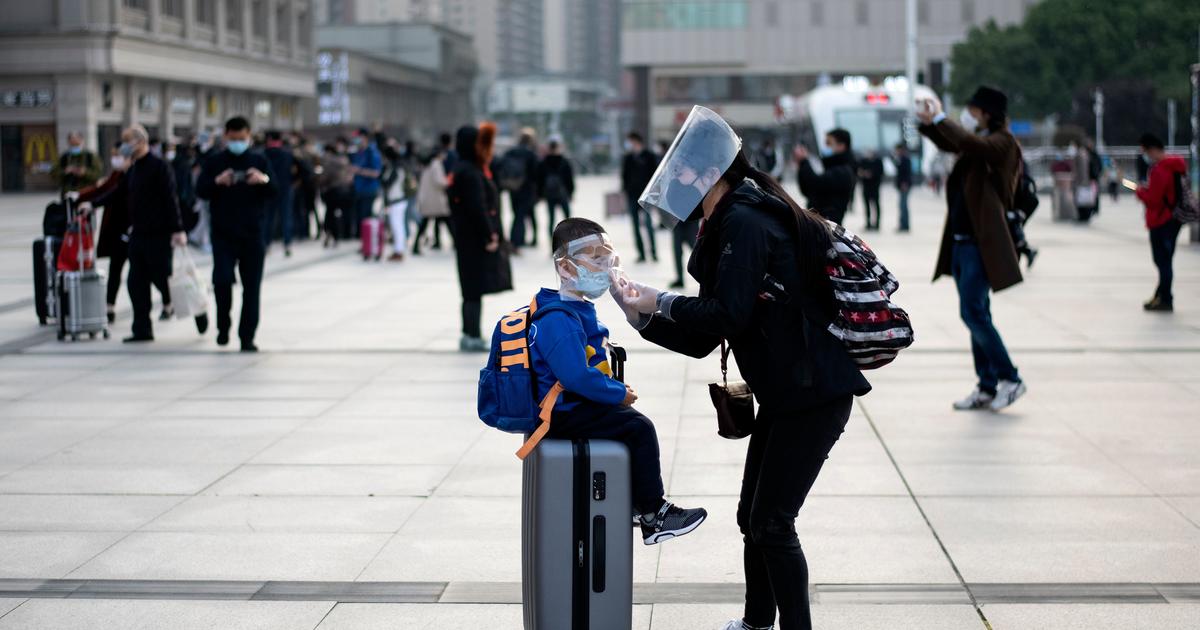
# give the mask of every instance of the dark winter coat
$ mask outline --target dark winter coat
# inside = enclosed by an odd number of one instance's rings
[[[847,394],[862,395],[870,391],[870,386],[844,348],[814,317],[828,321],[833,315],[832,291],[823,268],[801,268],[794,214],[789,206],[748,181],[727,195],[703,227],[687,268],[700,285],[699,297],[676,297],[669,307],[670,320],[656,316],[642,332],[642,337],[667,349],[701,359],[719,346],[722,337],[728,340],[740,372],[762,405],[785,409],[801,409],[816,406]],[[763,298],[768,274],[789,291],[790,303]]]
[[[538,167],[536,176],[538,187],[538,196],[546,200],[556,202],[567,201],[573,198],[575,187],[573,169],[570,163],[562,154],[551,154],[546,156]],[[561,192],[556,193],[553,186],[548,185],[551,179],[556,177],[561,184]]]
[[[126,255],[129,221],[127,202],[123,192],[116,193],[125,172],[115,169],[103,182],[93,189],[86,189],[80,192],[79,202],[89,202],[98,208],[103,207],[100,229],[96,244],[97,248],[96,254],[98,258],[111,258],[115,254],[122,257]]]
[[[501,234],[497,188],[481,165],[476,146],[480,131],[474,127],[461,127],[456,134],[456,148],[459,158],[451,176],[451,183],[447,190],[454,233],[459,276],[463,299],[478,300],[484,292],[486,271],[484,266],[490,260],[486,248],[491,239]]]
[[[990,286],[995,292],[1018,284],[1023,280],[1017,255],[1006,220],[1006,210],[1011,208],[1021,170],[1021,149],[1008,129],[997,130],[985,136],[970,132],[954,121],[944,119],[939,123],[919,126],[920,131],[942,150],[960,155],[954,171],[962,176],[963,197],[974,238],[978,245]],[[954,237],[948,216],[933,279],[952,274],[952,256]]]
[[[123,196],[131,228],[131,235],[140,238],[165,238],[184,230],[172,169],[168,163],[152,153],[147,153],[130,165],[116,187],[105,195],[93,202],[94,205],[108,205],[114,197]]]
[[[627,196],[636,198],[641,196],[652,177],[659,163],[658,155],[649,150],[644,148],[640,151],[627,153],[623,158],[621,174],[622,188]]]
[[[800,190],[807,200],[808,206],[824,217],[837,222],[841,221],[853,199],[855,186],[857,181],[853,156],[848,151],[823,158],[823,173],[817,175],[808,160],[801,160],[798,169],[798,181]]]
[[[258,151],[246,151],[238,156],[225,149],[206,160],[197,181],[197,197],[209,201],[211,232],[214,240],[261,240],[264,233],[269,204],[279,194],[280,184],[266,157]],[[268,184],[252,185],[243,181],[229,186],[216,185],[215,178],[226,170],[245,171],[251,168],[257,169],[271,178]]]

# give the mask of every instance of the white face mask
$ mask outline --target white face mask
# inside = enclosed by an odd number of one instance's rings
[[[168,161],[172,161],[174,160],[176,156],[176,152],[174,151],[168,151],[165,155],[165,159]]]
[[[972,115],[968,109],[963,109],[960,115],[960,121],[963,127],[970,131],[974,132],[977,131],[980,125],[978,120]]]
[[[119,169],[123,167],[125,162],[125,158],[119,155],[115,155],[110,157],[110,164],[113,169]]]

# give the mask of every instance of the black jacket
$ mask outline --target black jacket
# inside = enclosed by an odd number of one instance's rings
[[[845,152],[821,159],[825,170],[820,174],[816,174],[808,160],[801,160],[798,169],[798,181],[800,190],[807,198],[808,206],[823,216],[843,216],[853,199],[856,177],[853,157],[849,152]]]
[[[802,268],[797,249],[798,233],[790,206],[748,181],[726,196],[703,228],[689,263],[689,273],[701,284],[699,297],[676,297],[669,310],[672,321],[656,316],[642,332],[644,338],[663,347],[698,359],[709,355],[723,337],[728,340],[742,376],[751,387],[760,404],[778,409],[800,409],[816,406],[847,394],[864,395],[871,388],[842,345],[821,323],[831,320],[834,306],[829,282],[823,268]],[[790,299],[770,300],[764,297],[768,274],[786,289]]]
[[[649,150],[644,148],[638,153],[631,152],[625,155],[622,164],[621,176],[622,182],[622,188],[626,195],[637,197],[641,195],[653,176],[659,162],[658,156]]]
[[[171,166],[161,158],[151,153],[147,153],[128,168],[119,185],[92,204],[96,206],[106,205],[110,199],[124,196],[131,229],[130,236],[143,238],[166,237],[184,230]]]
[[[485,250],[493,235],[502,239],[499,211],[499,197],[496,187],[480,166],[475,146],[479,133],[478,128],[464,127],[459,129],[456,138],[456,146],[460,157],[451,175],[452,181],[447,190],[453,227],[459,278],[463,296],[467,299],[476,299],[484,293],[485,286],[486,266],[494,262]]]
[[[570,163],[563,155],[555,154],[550,154],[543,159],[537,170],[536,177],[539,197],[551,201],[564,201],[573,198],[575,187],[573,169]],[[561,194],[556,194],[554,190],[548,189],[547,182],[551,176],[556,176],[565,190],[561,191],[567,196],[564,200]]]
[[[524,199],[531,199],[537,195],[537,185],[536,178],[539,159],[536,153],[531,149],[522,145],[518,145],[507,151],[504,155],[503,160],[512,160],[520,165],[523,173],[524,179],[519,189],[513,191],[514,196]]]
[[[895,157],[894,160],[896,167],[896,172],[895,184],[898,189],[905,187],[911,187],[913,181],[912,164],[912,160],[910,156],[906,155]]]
[[[268,203],[277,195],[279,184],[265,156],[257,151],[248,151],[238,155],[225,150],[210,156],[204,163],[196,185],[197,196],[210,202],[210,217],[213,239],[233,239],[262,238]],[[251,185],[243,181],[229,186],[220,186],[215,183],[215,178],[227,169],[237,172],[245,171],[255,167],[272,179],[268,184]]]
[[[270,165],[272,176],[272,181],[276,186],[278,191],[283,191],[292,187],[293,181],[293,171],[296,161],[292,150],[284,145],[277,147],[269,147],[263,150],[263,154]]]
[[[885,172],[884,166],[882,158],[877,157],[868,157],[858,161],[858,168],[861,175],[860,181],[864,189],[868,191],[872,191],[877,194],[882,185]]]

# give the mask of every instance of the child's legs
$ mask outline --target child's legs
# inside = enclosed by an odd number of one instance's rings
[[[548,437],[556,439],[610,439],[624,443],[630,451],[632,484],[634,507],[641,513],[653,513],[662,506],[664,493],[660,463],[659,444],[655,427],[649,419],[631,407],[607,405],[584,401],[568,412],[554,412],[549,431]]]

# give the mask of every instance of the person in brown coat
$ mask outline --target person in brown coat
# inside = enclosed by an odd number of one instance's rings
[[[1016,285],[1023,280],[1016,251],[1004,215],[1012,205],[1021,167],[1021,149],[1007,127],[1007,97],[997,89],[981,86],[967,103],[961,125],[948,119],[936,98],[919,102],[917,115],[921,122],[920,132],[944,151],[957,154],[958,159],[946,183],[948,214],[934,277],[949,275],[954,278],[960,299],[960,315],[971,334],[971,345],[978,382],[971,395],[953,405],[956,410],[990,409],[996,412],[1008,406],[1027,391],[992,320],[989,294]]]

